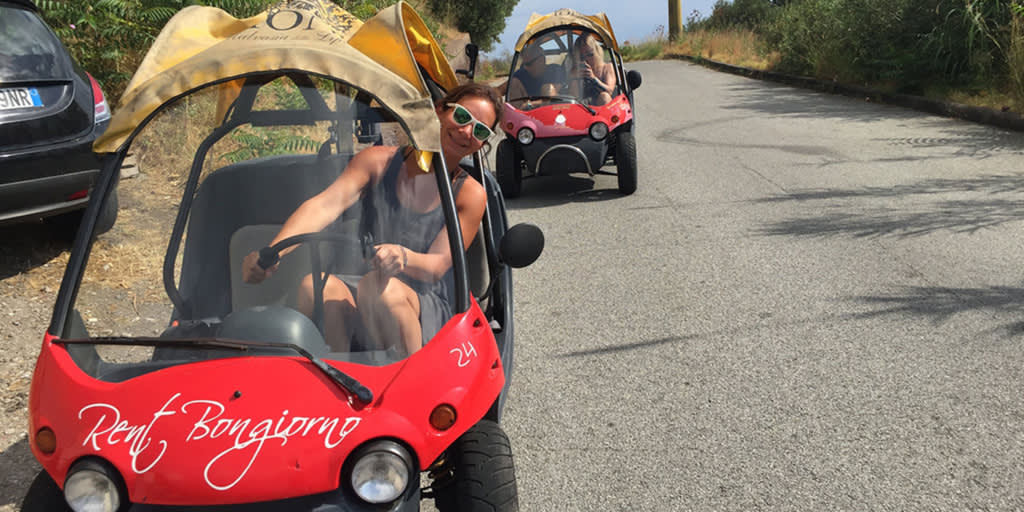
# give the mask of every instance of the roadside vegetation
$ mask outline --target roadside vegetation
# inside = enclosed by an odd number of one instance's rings
[[[206,5],[220,8],[238,18],[249,17],[261,12],[281,0],[98,0],[94,2],[59,0],[35,0],[44,17],[79,63],[96,78],[112,101],[113,107],[156,36],[171,17],[183,8],[192,5]],[[439,42],[444,45],[444,34],[456,31],[468,33],[472,41],[484,51],[490,50],[505,26],[505,20],[519,0],[481,0],[469,4],[455,0],[407,0],[416,9]],[[367,19],[383,9],[395,4],[398,0],[332,0],[337,4],[360,19]]]
[[[1024,2],[1012,0],[719,0],[706,19],[696,12],[690,14],[678,39],[671,42],[662,26],[644,41],[623,43],[623,56],[629,61],[684,55],[753,68],[830,80],[1002,110],[1024,112]]]

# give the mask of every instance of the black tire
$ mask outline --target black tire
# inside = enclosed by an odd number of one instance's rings
[[[69,512],[72,510],[65,501],[63,493],[49,474],[44,470],[39,473],[30,486],[27,493],[22,502],[21,507],[21,512]]]
[[[517,197],[521,194],[522,180],[522,172],[520,160],[517,155],[513,143],[507,139],[502,139],[497,146],[496,158],[496,171],[497,179],[505,198],[513,198]]]
[[[46,219],[49,224],[57,229],[62,237],[66,238],[70,241],[73,241],[76,235],[84,214],[84,209],[74,211],[58,215]],[[108,232],[112,228],[116,221],[119,208],[119,203],[116,189],[104,205],[96,224],[95,231],[97,235]]]
[[[637,190],[638,180],[636,145],[635,139],[632,131],[622,131],[617,135],[615,155],[615,159],[617,168],[618,187],[621,194],[628,195],[633,193]]]
[[[117,190],[114,190],[105,203],[96,224],[96,234],[100,234],[108,232],[114,225],[118,216],[119,204]]]
[[[454,443],[447,452],[448,471],[433,481],[432,487],[435,499],[435,505],[439,512],[515,512],[519,510],[515,471],[509,440],[499,425],[491,420],[482,420]]]

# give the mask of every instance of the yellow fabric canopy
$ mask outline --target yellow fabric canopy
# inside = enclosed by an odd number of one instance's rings
[[[419,72],[419,65],[444,89],[456,87],[457,80],[443,52],[417,13],[406,3],[400,2],[382,11],[364,23],[328,0],[284,0],[254,18],[237,19],[216,7],[188,6],[172,17],[156,39],[126,89],[107,130],[93,145],[97,153],[116,152],[128,139],[135,129],[163,104],[189,91],[208,84],[221,83],[222,95],[230,98],[237,94],[238,78],[254,73],[293,70],[335,78],[369,92],[407,128],[412,144],[422,151],[440,151],[439,124],[429,91]]]
[[[548,14],[542,15],[536,13],[532,14],[523,32],[515,44],[515,51],[519,52],[534,35],[552,28],[576,26],[593,31],[601,38],[604,45],[618,52],[619,48],[609,20],[605,13],[601,12],[593,15],[586,15],[569,8],[563,8]]]

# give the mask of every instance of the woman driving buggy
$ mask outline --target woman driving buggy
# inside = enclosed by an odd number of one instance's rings
[[[323,230],[337,219],[360,198],[373,200],[378,231],[370,261],[371,270],[359,279],[354,296],[348,285],[336,276],[328,276],[323,292],[325,341],[336,351],[349,351],[357,322],[361,319],[370,337],[378,343],[400,341],[400,346],[390,346],[410,356],[437,332],[452,313],[449,301],[453,284],[451,274],[452,258],[435,178],[421,168],[413,147],[371,146],[356,154],[338,178],[324,190],[301,205],[287,220],[269,246],[292,235]],[[468,247],[476,235],[486,206],[486,194],[480,183],[469,177],[459,164],[463,158],[479,150],[491,135],[502,115],[503,102],[494,88],[482,84],[470,83],[453,89],[434,105],[441,125],[441,145],[447,167],[453,174],[452,190],[462,231],[464,247]],[[250,283],[260,283],[277,269],[277,264],[264,271],[258,264],[258,252],[246,256],[242,266],[243,278]],[[314,312],[313,275],[307,275],[300,286],[297,308],[309,317]],[[282,256],[291,250],[293,246],[280,252]]]

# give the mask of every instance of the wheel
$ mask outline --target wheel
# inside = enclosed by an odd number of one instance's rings
[[[632,131],[623,131],[617,135],[615,158],[617,167],[618,187],[621,193],[625,195],[632,194],[637,188],[638,183],[637,170],[637,160],[635,139]]]
[[[29,488],[27,493],[22,502],[21,511],[26,512],[69,512],[72,510],[65,501],[63,493],[56,483],[44,469],[35,478]]]
[[[113,227],[117,218],[119,207],[118,195],[115,189],[108,198],[102,209],[99,217],[97,221],[95,230],[97,234],[105,233]]]
[[[518,197],[521,193],[522,175],[522,171],[519,159],[516,154],[515,148],[510,140],[504,139],[497,145],[496,162],[497,179],[505,197],[510,198]]]
[[[434,493],[436,508],[441,512],[514,512],[519,510],[515,473],[509,440],[499,425],[489,420],[482,420],[454,443],[447,453],[449,470],[436,479],[431,486]]]
[[[49,224],[57,229],[62,237],[66,238],[70,241],[73,241],[76,235],[84,214],[84,209],[74,211],[54,216],[46,219]],[[118,214],[119,204],[116,189],[111,195],[103,206],[102,210],[95,226],[95,232],[97,235],[105,233],[111,229],[115,223]]]

